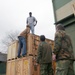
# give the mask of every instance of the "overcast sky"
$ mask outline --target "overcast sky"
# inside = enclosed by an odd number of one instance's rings
[[[54,17],[52,4],[52,0],[0,0],[0,41],[5,35],[6,37],[7,32],[12,31],[17,31],[17,30],[21,31],[25,29],[26,27],[26,19],[29,15],[30,10],[31,11],[33,16],[37,19],[38,22],[36,27],[35,28],[35,34],[39,35],[44,34],[47,38],[52,39],[54,39],[55,28],[54,23]]]

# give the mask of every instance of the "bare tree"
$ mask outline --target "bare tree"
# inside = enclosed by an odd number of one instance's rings
[[[15,31],[13,32],[14,31],[10,32],[5,36],[7,37],[3,38],[1,42],[2,42],[1,47],[2,50],[0,50],[6,53],[7,53],[7,50],[10,44],[15,41],[18,40],[17,37],[19,33],[19,31]]]

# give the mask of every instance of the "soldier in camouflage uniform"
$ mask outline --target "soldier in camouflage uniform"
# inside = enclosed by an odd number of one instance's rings
[[[55,41],[54,47],[53,56],[52,56],[55,61],[56,59],[56,75],[74,75],[73,64],[74,60],[73,62],[74,58],[73,49],[71,40],[68,34],[66,34],[64,27],[60,24],[59,23],[56,27],[55,39],[54,43]]]
[[[50,43],[49,45],[46,41],[45,43],[45,36],[43,35],[40,36],[40,41],[41,41],[38,48],[38,52],[37,59],[37,63],[40,64],[40,71],[41,75],[53,75],[52,64],[52,49],[50,45]]]

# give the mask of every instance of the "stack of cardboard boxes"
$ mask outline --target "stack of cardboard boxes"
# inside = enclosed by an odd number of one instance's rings
[[[40,42],[40,40],[39,36],[30,34],[28,34],[27,43],[27,56],[26,57],[16,58],[17,57],[18,49],[18,41],[13,42],[9,47],[8,52],[7,62],[7,66],[6,75],[40,75],[40,65],[36,65],[36,61],[37,51],[38,46]],[[53,41],[48,39],[46,39],[47,42],[51,44],[51,45],[53,49]]]

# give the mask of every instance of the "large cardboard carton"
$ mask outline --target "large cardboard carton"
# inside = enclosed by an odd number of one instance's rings
[[[12,48],[10,44],[8,48],[7,60],[10,60],[11,58],[11,52]]]
[[[28,35],[27,44],[27,55],[33,55],[33,56],[37,55],[37,51],[40,41],[40,37],[38,35],[34,35],[30,34]],[[46,37],[46,42],[48,42],[52,47],[53,49],[54,44],[53,40],[47,39]]]
[[[18,40],[15,41],[11,44],[9,45],[8,49],[8,53],[7,60],[15,59],[17,57],[18,49]]]
[[[28,57],[24,57],[13,60],[7,61],[7,68],[6,75],[40,75],[40,66],[38,64],[37,66],[35,60],[33,56],[26,56]]]
[[[6,75],[11,75],[11,61],[7,61],[6,73]]]
[[[16,75],[16,60],[10,60],[12,61],[7,61],[7,64],[6,75]]]
[[[16,40],[16,41],[12,43],[12,51],[11,58],[13,59],[17,57],[18,51],[18,40]]]
[[[22,70],[23,66],[22,63],[22,59],[16,59],[16,75],[22,75]]]

